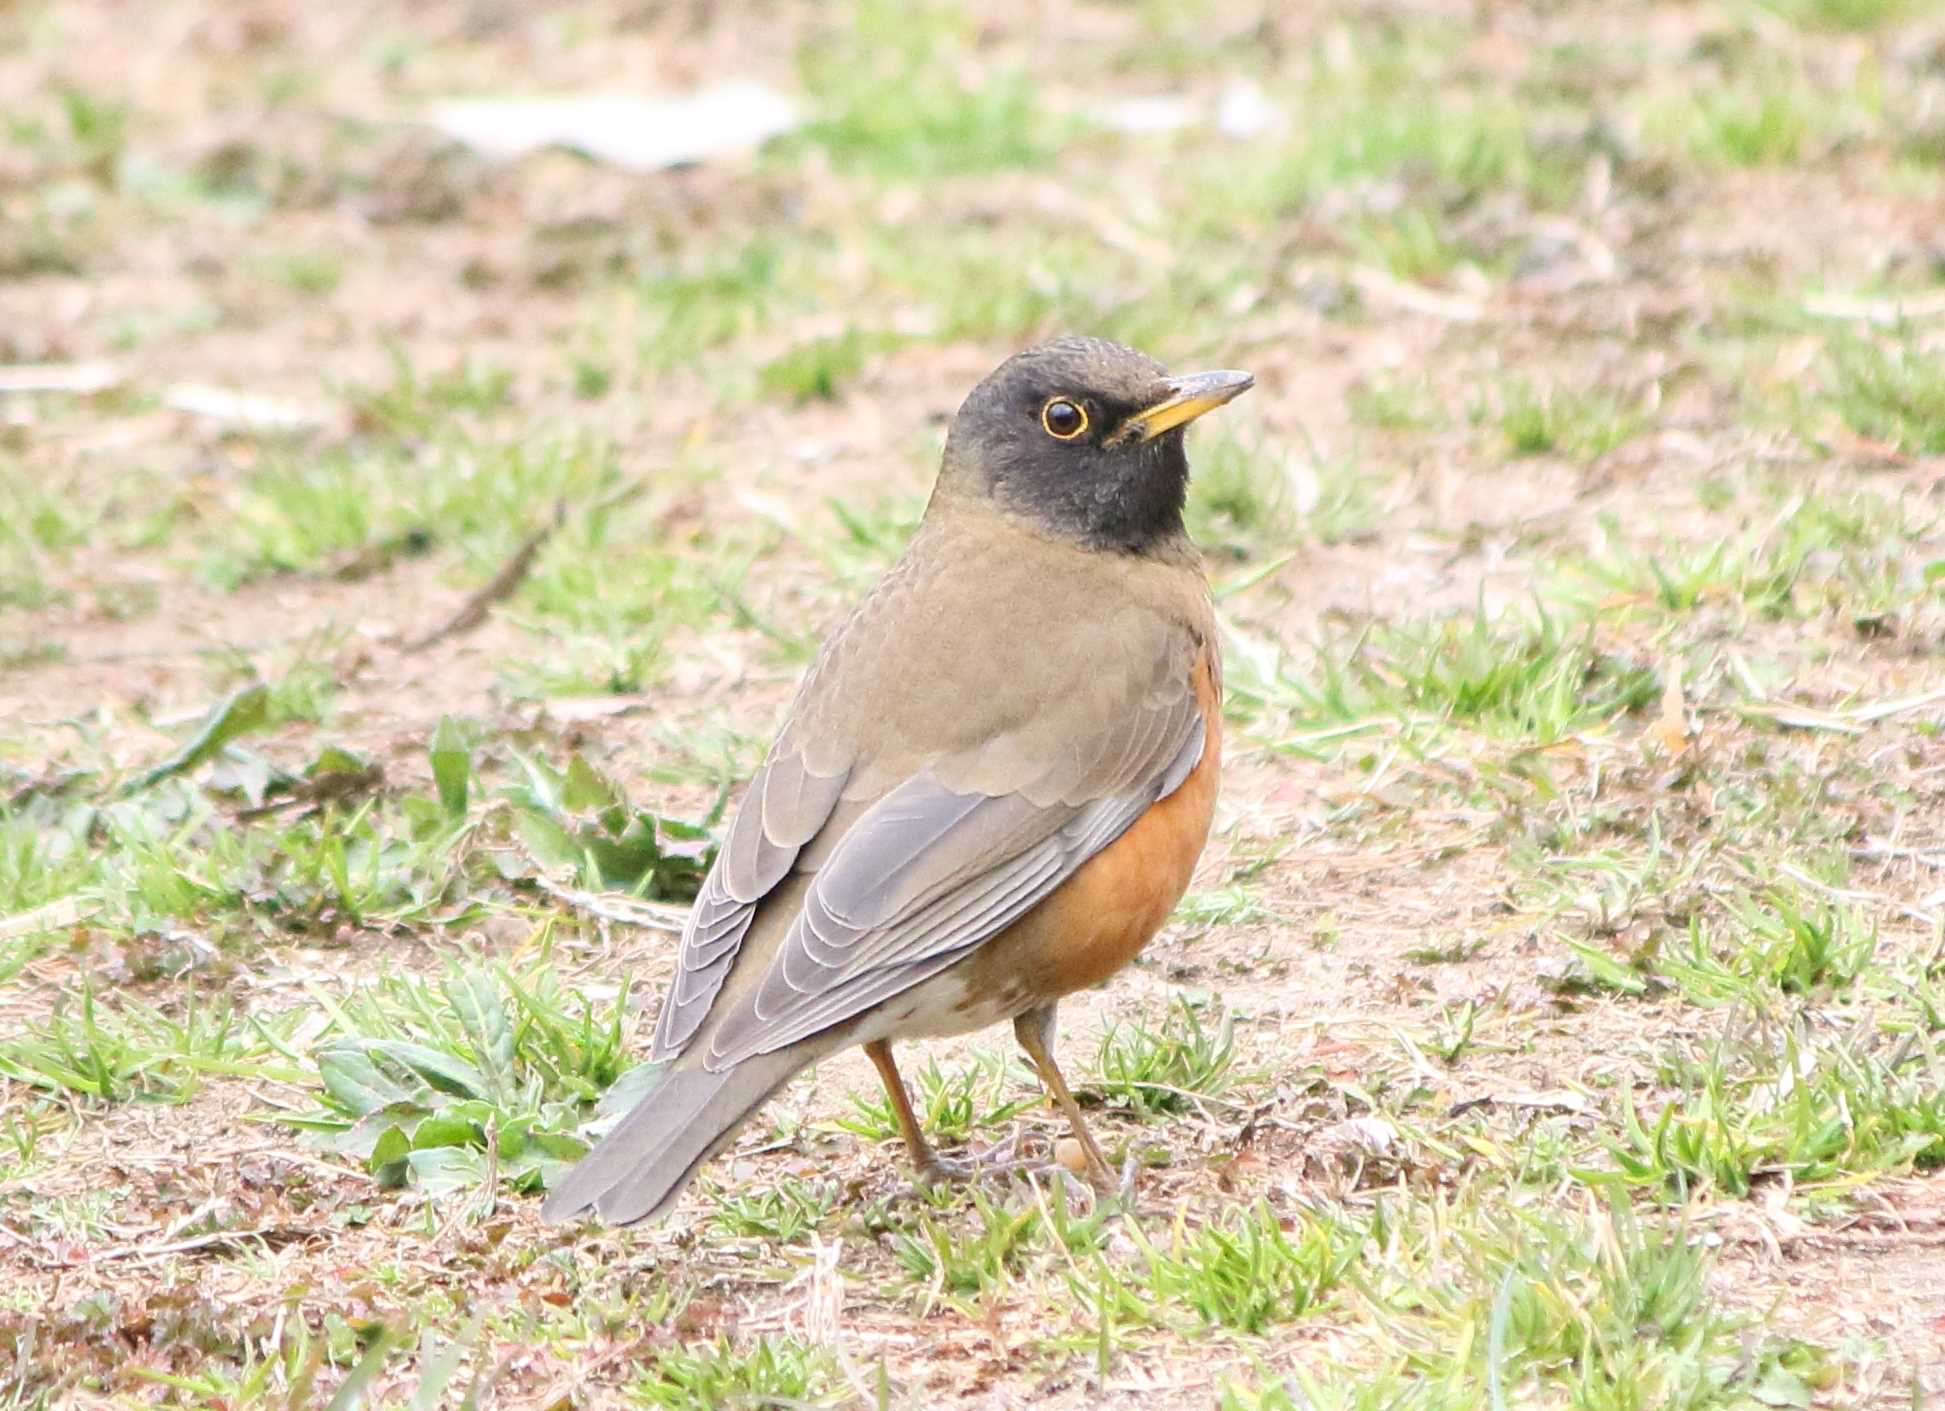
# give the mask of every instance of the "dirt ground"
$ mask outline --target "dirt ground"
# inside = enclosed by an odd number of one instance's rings
[[[1914,1406],[1945,1392],[1945,363],[1945,9],[1915,0],[1736,3],[812,5],[0,1],[0,1406],[394,1405]],[[688,876],[678,858],[641,882],[654,926],[587,859],[544,843],[599,811],[535,800],[528,760],[583,758],[647,819],[705,820],[755,763],[818,635],[898,552],[963,393],[1009,351],[1066,328],[1136,341],[1175,366],[1246,366],[1258,387],[1192,440],[1198,532],[1225,622],[1231,738],[1216,831],[1183,909],[1132,970],[1062,1008],[1062,1048],[1105,1132],[1145,1161],[1131,1210],[1077,1234],[1052,1176],[923,1201],[909,1192],[861,1054],[821,1065],[777,1098],[662,1225],[552,1228],[492,1122],[459,1167],[391,1168],[280,1119],[335,1110],[322,1065],[348,1042],[411,1040],[484,1062],[439,986],[463,970],[588,1008],[643,1052]],[[758,151],[635,173],[557,149],[494,162],[440,135],[427,114],[449,96],[687,89],[733,77],[792,94],[806,125]],[[1000,1034],[914,1048],[945,1140],[1047,1148],[1061,1130]],[[258,683],[263,714],[197,757],[176,754]],[[594,1092],[535,1076],[567,1141]],[[551,1042],[523,1019],[509,1051],[525,1083]],[[1305,1240],[1351,1229],[1352,1253],[1325,1274]],[[1247,1254],[1252,1209],[1291,1243]],[[439,760],[461,738],[460,800]]]

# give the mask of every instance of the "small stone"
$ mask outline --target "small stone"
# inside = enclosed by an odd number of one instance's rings
[[[1086,1170],[1085,1151],[1080,1141],[1069,1136],[1058,1140],[1054,1145],[1053,1152],[1055,1161],[1068,1171],[1079,1174]]]

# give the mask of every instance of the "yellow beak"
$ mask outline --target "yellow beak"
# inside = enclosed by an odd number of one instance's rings
[[[1127,418],[1108,439],[1108,444],[1124,444],[1131,441],[1147,442],[1167,431],[1187,423],[1239,396],[1254,384],[1253,373],[1233,370],[1220,370],[1189,375],[1169,380],[1169,394],[1160,401]]]

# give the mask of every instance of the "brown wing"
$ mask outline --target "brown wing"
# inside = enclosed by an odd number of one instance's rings
[[[1163,592],[1131,593],[1129,574],[1081,583],[1074,576],[1112,572],[1095,556],[997,537],[1006,563],[972,545],[935,545],[931,572],[917,571],[928,546],[922,539],[819,656],[794,702],[789,722],[751,787],[689,921],[651,1056],[673,1058],[706,1032],[705,1067],[719,1070],[835,1026],[944,968],[1031,908],[1190,774],[1206,743],[1191,678],[1208,630],[1200,576],[1174,571]],[[1021,605],[1020,575],[1037,570],[1045,589]],[[1095,621],[1076,613],[1076,602],[1103,604]]]
[[[990,795],[956,792],[926,774],[910,779],[862,814],[814,876],[792,923],[760,984],[726,1014],[711,1036],[705,1067],[720,1070],[846,1021],[951,965],[1033,907],[1189,776],[1205,746],[1203,723],[1185,681],[1180,701],[1139,706],[1122,723],[1109,768],[1096,777],[1102,794],[1088,802],[1036,805],[1022,794]]]
[[[845,774],[818,775],[809,771],[787,728],[753,781],[686,922],[675,975],[663,1003],[650,1056],[652,1062],[672,1058],[685,1047],[703,1021],[729,973],[761,902],[791,872],[804,847],[826,824],[847,780]]]

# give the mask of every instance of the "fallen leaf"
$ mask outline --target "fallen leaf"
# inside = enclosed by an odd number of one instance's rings
[[[1659,714],[1653,729],[1654,735],[1671,757],[1680,755],[1689,747],[1690,739],[1685,699],[1679,662],[1670,661],[1663,672],[1664,684]]]

